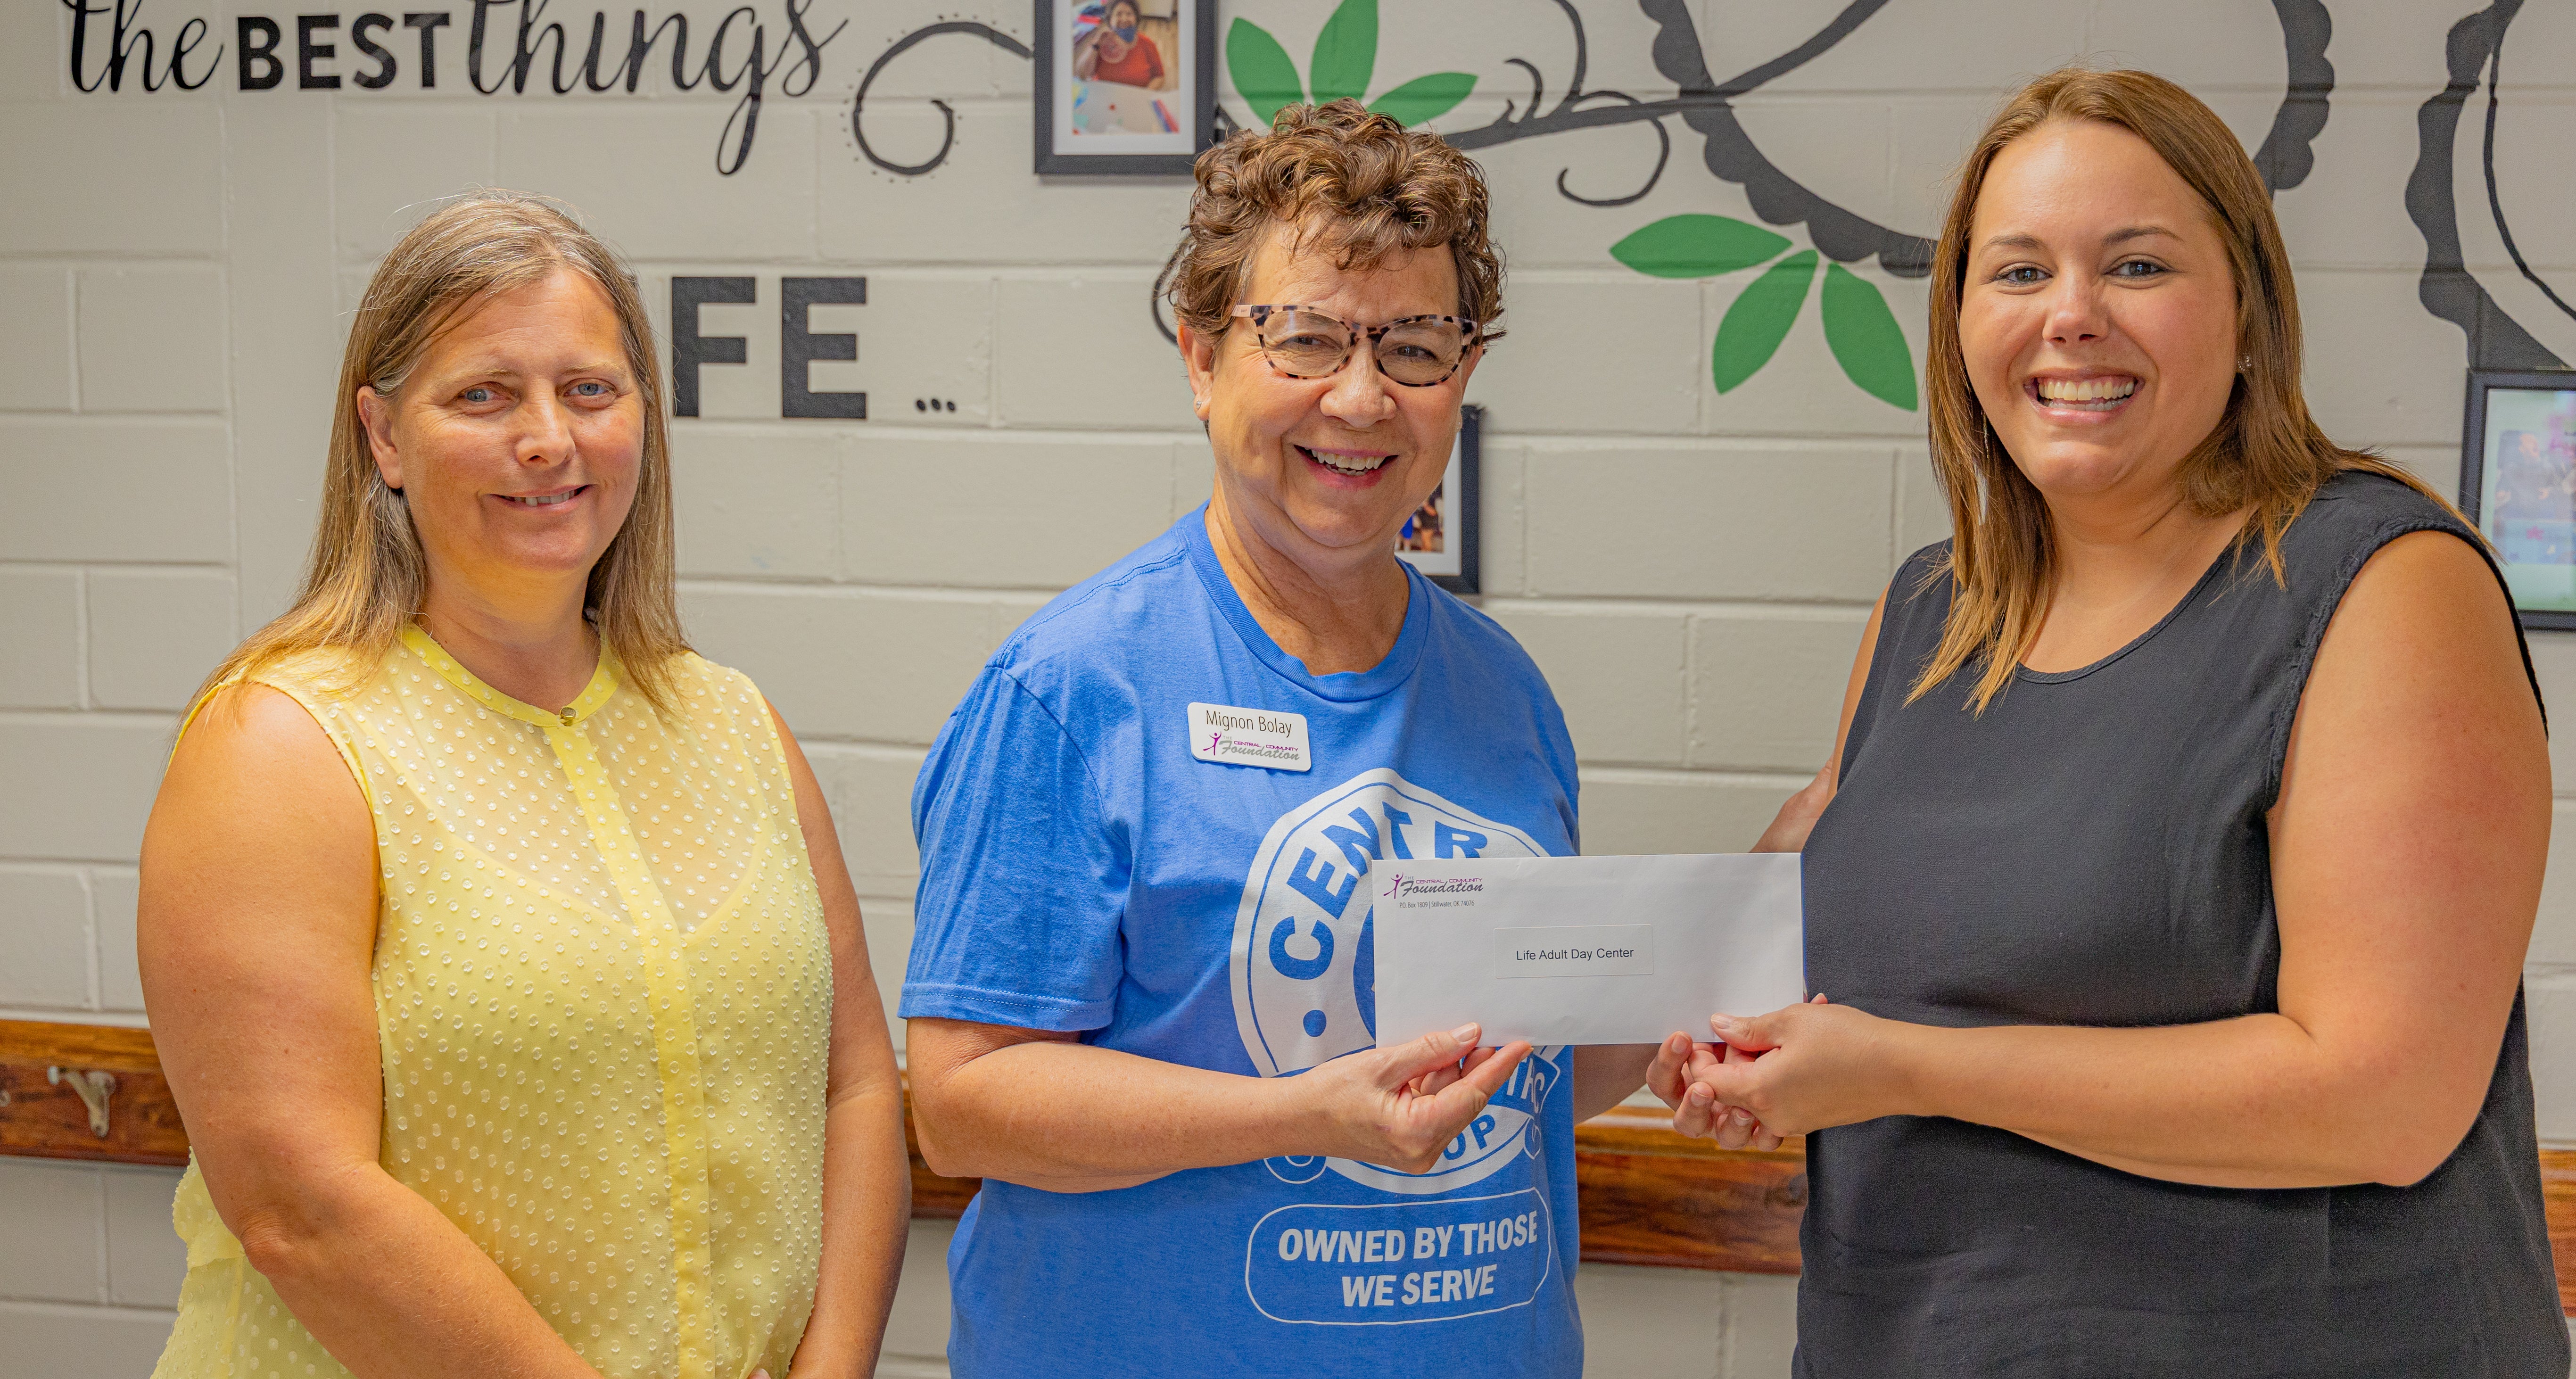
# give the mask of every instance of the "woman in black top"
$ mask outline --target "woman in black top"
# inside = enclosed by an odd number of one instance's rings
[[[2299,311],[2266,189],[2226,126],[2182,89],[2143,73],[2066,71],[2038,80],[2005,109],[1970,157],[1938,250],[1928,359],[1933,452],[1959,535],[1908,560],[1869,623],[1834,760],[1781,814],[1765,845],[1804,850],[1810,1004],[1751,1018],[1719,1016],[1675,1121],[1731,1144],[1809,1133],[1799,1375],[2549,1376],[2570,1371],[2542,1212],[2519,974],[2537,906],[2551,811],[2543,720],[2507,596],[2475,533],[2401,470],[2328,442],[2301,401]]]

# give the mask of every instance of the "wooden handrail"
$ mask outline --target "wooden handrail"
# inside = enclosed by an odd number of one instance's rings
[[[1803,1145],[1794,1140],[1775,1152],[1729,1151],[1675,1134],[1661,1113],[1623,1106],[1576,1127],[1583,1258],[1595,1262],[1780,1274],[1798,1272],[1798,1228],[1807,1195]],[[187,1141],[147,1030],[0,1019],[0,1154],[172,1165],[187,1162]],[[2576,1315],[2576,1150],[2543,1149],[2539,1158],[2563,1305]],[[906,1114],[915,1217],[956,1217],[980,1188],[980,1181],[934,1175],[923,1160]],[[106,1102],[106,1135],[94,1134],[91,1113],[69,1075],[96,1071],[116,1079]]]

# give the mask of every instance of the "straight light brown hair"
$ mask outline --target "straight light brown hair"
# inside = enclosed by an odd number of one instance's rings
[[[2275,579],[2286,579],[2279,551],[2284,534],[2324,481],[2343,470],[2363,470],[2403,482],[2450,508],[2443,497],[2392,463],[2332,443],[2311,417],[2301,390],[2303,339],[2291,267],[2267,188],[2231,130],[2204,104],[2178,85],[2150,73],[2069,68],[2040,77],[2017,93],[1986,128],[1964,165],[1936,247],[1930,308],[1927,389],[1931,456],[1954,523],[1952,552],[1933,576],[1948,575],[1954,592],[1940,644],[1910,686],[1909,704],[1972,662],[1982,662],[1968,704],[1979,714],[2007,687],[2044,623],[2058,559],[2047,502],[2005,451],[1971,387],[1958,326],[1974,215],[1991,163],[2011,142],[2054,120],[2087,120],[2117,126],[2141,138],[2200,196],[2227,249],[2237,300],[2237,352],[2246,359],[2219,425],[2182,462],[2183,498],[2203,517],[2249,512],[2234,549],[2240,556],[2257,541]]]
[[[375,670],[422,605],[428,579],[423,552],[405,496],[385,484],[372,456],[356,399],[362,386],[393,398],[434,340],[488,300],[569,270],[597,282],[613,305],[643,410],[644,436],[635,500],[621,528],[590,572],[584,610],[632,684],[658,711],[671,706],[670,657],[689,650],[676,607],[674,533],[663,383],[647,314],[631,272],[616,254],[556,203],[520,192],[488,191],[450,201],[411,230],[378,266],[350,328],[337,389],[319,522],[295,604],[236,648],[200,687],[199,697],[298,654],[327,650],[345,651],[338,689],[351,689]]]

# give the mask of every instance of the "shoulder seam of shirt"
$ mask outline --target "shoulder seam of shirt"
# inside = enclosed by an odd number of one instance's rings
[[[2282,786],[2290,736],[2327,629],[2362,568],[2388,544],[2402,537],[2432,530],[2460,539],[2481,557],[2511,600],[2511,591],[2493,557],[2456,518],[2427,502],[2423,511],[2379,515],[2332,567],[2330,596],[2321,598],[2309,612],[2292,651],[2288,671],[2296,690],[2276,706],[2267,728],[2264,755],[2264,799],[2276,803]],[[2527,648],[2520,626],[2516,628],[2527,676],[2532,675]],[[2545,703],[2535,678],[2531,687],[2546,719]]]
[[[998,668],[1017,649],[1030,639],[1032,633],[1103,595],[1148,574],[1156,573],[1188,558],[1186,546],[1167,555],[1124,572],[1115,579],[1096,584],[1076,598],[1042,609],[1027,620],[997,649],[987,664]]]
[[[1904,559],[1890,581],[1886,595],[1891,610],[1897,605],[1910,605],[1931,590],[1938,580],[1924,578],[1928,574],[1938,574],[1934,567],[1947,556],[1954,544],[1954,538],[1946,537],[1919,548]]]
[[[1541,692],[1537,701],[1545,710],[1543,717],[1551,718],[1558,732],[1565,735],[1566,759],[1569,764],[1576,761],[1562,707],[1545,673],[1513,632],[1490,614],[1425,578],[1420,582],[1438,598],[1447,600],[1445,604],[1435,603],[1434,608],[1469,614],[1465,626],[1474,631],[1496,638],[1521,660],[1522,666],[1537,683]],[[1577,798],[1578,782],[1566,781],[1569,799]]]
[[[1043,713],[1075,752],[1083,767],[1087,787],[1090,793],[1095,821],[1102,823],[1104,834],[1111,833],[1105,826],[1109,815],[1098,778],[1089,754],[1079,737],[1070,730],[1046,699],[1024,684],[1010,668],[996,663],[989,668],[1008,681],[1017,692],[1026,697]]]

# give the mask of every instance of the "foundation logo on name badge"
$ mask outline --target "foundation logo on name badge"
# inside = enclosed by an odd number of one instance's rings
[[[1376,1044],[1372,898],[1364,890],[1372,861],[1548,855],[1528,834],[1475,814],[1383,768],[1356,775],[1291,809],[1272,826],[1252,865],[1242,897],[1229,962],[1238,1031],[1255,1069],[1263,1076],[1286,1076]],[[1273,1159],[1269,1169],[1291,1183],[1309,1181],[1327,1170],[1381,1190],[1408,1195],[1438,1194],[1481,1180],[1510,1162],[1535,1126],[1537,1107],[1571,1062],[1561,1048],[1536,1051],[1430,1172],[1416,1176],[1340,1159]]]

